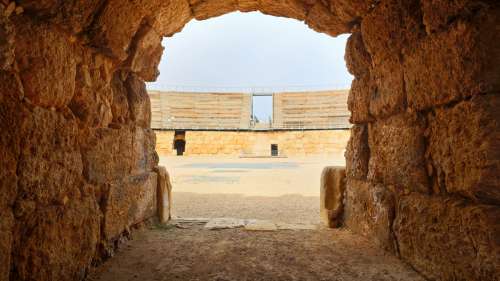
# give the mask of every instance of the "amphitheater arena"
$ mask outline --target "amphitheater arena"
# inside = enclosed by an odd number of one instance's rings
[[[347,99],[348,91],[333,91],[284,93],[269,94],[273,99],[272,121],[257,122],[252,118],[253,94],[243,93],[183,93],[150,91],[152,114],[152,128],[156,130],[157,142],[156,149],[160,155],[216,155],[258,157],[277,156],[281,157],[326,154],[341,154],[346,146],[350,135],[349,112],[347,108]]]

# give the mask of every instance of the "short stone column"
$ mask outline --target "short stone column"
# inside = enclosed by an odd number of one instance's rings
[[[320,198],[320,210],[321,222],[328,227],[333,228],[339,227],[342,223],[343,207],[344,209],[343,202],[344,193],[346,186],[346,178],[345,167],[325,167],[321,175]]]
[[[169,175],[165,167],[161,166],[157,166],[154,171],[158,174],[157,189],[157,208],[158,216],[160,223],[165,223],[171,219],[172,194],[171,196],[172,187]]]

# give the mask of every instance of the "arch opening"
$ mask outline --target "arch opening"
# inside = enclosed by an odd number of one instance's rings
[[[190,22],[182,31],[171,38],[164,39],[165,54],[159,65],[160,75],[156,82],[147,84],[153,109],[152,127],[157,133],[157,151],[160,156],[160,165],[165,165],[175,180],[173,212],[176,217],[223,217],[230,213],[232,217],[248,219],[265,219],[277,222],[318,224],[320,220],[319,211],[320,173],[325,166],[345,165],[343,154],[349,137],[349,113],[347,107],[347,92],[352,79],[346,68],[344,54],[347,37],[334,38],[318,33],[297,20],[283,19],[257,13],[232,13],[207,20]],[[282,211],[278,214],[272,211],[279,200],[292,194],[296,196],[293,202],[280,204]],[[221,209],[217,197],[225,198],[225,207]],[[201,200],[203,204],[192,205],[193,200]],[[255,195],[263,199],[255,202]],[[173,150],[167,144],[173,141]],[[179,131],[185,132],[180,140]]]
[[[235,11],[255,11],[302,20],[317,31],[333,35],[352,33],[347,44],[346,63],[354,78],[348,101],[353,127],[346,155],[345,191],[333,195],[344,194],[346,206],[331,213],[341,218],[341,224],[351,231],[367,236],[375,245],[396,254],[429,279],[452,280],[459,276],[468,280],[489,280],[500,275],[495,256],[499,247],[493,237],[498,237],[499,192],[498,125],[499,89],[499,6],[494,0],[462,1],[381,0],[377,1],[256,0],[86,1],[3,1],[0,6],[0,129],[0,280],[81,280],[91,266],[113,255],[115,249],[132,228],[157,215],[160,209],[156,204],[164,199],[167,172],[158,165],[149,101],[144,82],[155,80],[162,51],[161,40],[178,32],[191,18],[204,19]],[[334,182],[337,175],[325,178],[326,182]]]

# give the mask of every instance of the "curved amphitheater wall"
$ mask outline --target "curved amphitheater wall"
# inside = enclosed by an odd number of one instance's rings
[[[224,131],[187,131],[185,136],[186,146],[185,156],[250,156],[271,156],[271,145],[276,143],[280,156],[294,156],[327,155],[334,157],[342,157],[350,135],[350,130],[321,130],[311,131],[288,131],[260,132],[246,131],[242,132]],[[156,143],[156,150],[160,156],[165,155],[176,155],[177,152],[173,149],[174,131],[156,131],[157,142]]]

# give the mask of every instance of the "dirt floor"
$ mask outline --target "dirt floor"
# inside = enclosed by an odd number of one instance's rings
[[[418,274],[395,257],[387,254],[376,248],[363,238],[352,234],[345,230],[316,230],[253,232],[242,229],[208,230],[199,225],[184,229],[173,227],[156,227],[152,229],[135,232],[133,240],[126,243],[116,255],[90,275],[88,281],[177,280],[205,280],[209,281],[262,280],[277,281],[282,280],[341,281],[368,280],[372,281],[387,280],[424,281]]]
[[[259,280],[267,281],[292,280],[330,281],[379,280],[423,280],[419,275],[395,257],[385,253],[361,237],[344,230],[332,230],[319,227],[319,182],[322,168],[329,165],[343,165],[343,157],[315,158],[258,159],[184,157],[161,157],[161,164],[167,167],[173,181],[173,214],[176,219],[169,224],[133,232],[133,239],[121,247],[116,255],[89,276],[89,281],[176,280],[222,281]],[[273,222],[309,224],[310,230],[249,231],[244,228],[217,230],[206,229],[203,222],[192,223],[192,218],[218,218],[222,217],[269,220]]]
[[[172,212],[175,217],[230,217],[254,219],[264,219],[284,222],[319,223],[319,193],[320,177],[322,170],[325,166],[341,166],[345,164],[342,152],[337,154],[321,157],[259,158],[217,157],[160,157],[160,165],[166,166],[172,178],[174,203]]]

